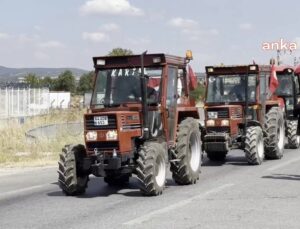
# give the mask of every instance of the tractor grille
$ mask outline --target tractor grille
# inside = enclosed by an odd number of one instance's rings
[[[118,150],[119,148],[119,142],[117,141],[107,141],[105,142],[87,142],[86,144],[88,151],[94,151],[95,148],[100,151],[111,150],[115,149]]]
[[[104,130],[113,129],[117,129],[117,124],[116,115],[102,115],[98,114],[100,115],[92,115],[86,116],[86,130]],[[94,121],[94,116],[108,116],[108,125],[100,126],[95,126]]]
[[[207,133],[230,133],[230,127],[207,127]]]
[[[208,111],[206,112],[217,112],[218,114],[218,118],[229,118],[229,110],[228,108],[222,109],[217,108],[213,109],[211,108],[206,110]]]

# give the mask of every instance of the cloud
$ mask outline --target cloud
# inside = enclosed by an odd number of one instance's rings
[[[101,29],[108,32],[112,32],[120,30],[120,29],[119,25],[118,25],[114,23],[107,23],[109,24],[105,24],[100,27],[100,29]]]
[[[0,40],[5,39],[6,39],[10,38],[10,35],[6,33],[0,33]]]
[[[109,36],[107,34],[100,32],[90,32],[92,33],[87,32],[83,32],[82,34],[82,38],[85,40],[88,40],[94,42],[105,42],[109,40]]]
[[[62,42],[56,41],[45,41],[47,42],[42,42],[38,44],[38,47],[41,48],[61,48],[65,47],[64,44],[60,43]]]
[[[179,17],[175,18],[174,18],[169,21],[169,25],[171,25],[171,26],[187,30],[193,29],[197,27],[198,26],[198,22],[195,21],[191,19],[186,19]]]
[[[253,25],[250,23],[243,23],[239,25],[239,28],[242,30],[252,30],[253,29]]]
[[[21,43],[28,43],[37,42],[40,38],[40,36],[35,34],[33,35],[23,34],[21,34],[17,36],[18,41]]]
[[[118,15],[124,15],[139,16],[144,14],[142,10],[138,8],[131,5],[128,1],[129,0],[90,0],[80,7],[80,11],[84,14],[97,14]]]

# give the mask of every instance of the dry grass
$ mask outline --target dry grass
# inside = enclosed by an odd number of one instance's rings
[[[56,110],[52,111],[47,115],[33,117],[25,119],[25,124],[19,124],[17,120],[12,120],[6,121],[0,130],[0,163],[1,167],[22,166],[37,166],[50,165],[56,163],[58,158],[59,153],[64,145],[72,143],[83,143],[83,133],[71,134],[67,132],[60,133],[51,139],[44,138],[39,140],[33,140],[26,138],[25,133],[29,130],[44,125],[78,121],[82,121],[84,110],[79,110],[78,108],[65,111],[60,111]]]

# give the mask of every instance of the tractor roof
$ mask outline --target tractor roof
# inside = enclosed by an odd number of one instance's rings
[[[255,74],[261,71],[270,71],[271,68],[270,65],[262,65],[252,64],[250,65],[236,65],[218,66],[207,66],[206,69],[206,73],[209,75],[216,75],[237,74],[242,74],[251,73]]]
[[[141,67],[141,55],[129,55],[127,56],[107,56],[93,57],[93,60],[95,68],[102,68],[106,69],[113,68],[128,68]],[[185,66],[187,62],[185,58],[177,56],[168,55],[160,53],[156,54],[145,54],[144,57],[144,66],[146,67],[150,67],[161,66],[167,64],[175,65],[184,67]]]
[[[291,74],[294,70],[294,67],[287,65],[278,65],[280,66],[276,66],[276,71],[277,73],[281,73],[286,71],[290,71],[291,69]]]

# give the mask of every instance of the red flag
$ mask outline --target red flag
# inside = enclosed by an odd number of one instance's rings
[[[279,84],[276,73],[276,69],[275,65],[272,65],[271,69],[270,84],[270,92],[273,93],[274,93],[279,85]]]
[[[189,86],[191,90],[195,90],[197,87],[197,79],[196,75],[193,71],[190,65],[188,65],[188,70],[189,82]]]

